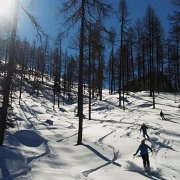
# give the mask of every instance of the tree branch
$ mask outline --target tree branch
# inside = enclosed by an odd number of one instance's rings
[[[26,15],[27,15],[34,26],[36,30],[37,34],[37,38],[38,36],[40,40],[42,43],[42,34],[47,40],[48,36],[45,32],[44,34],[44,31],[42,29],[42,28],[34,16],[29,13],[24,7],[23,4],[20,4]]]

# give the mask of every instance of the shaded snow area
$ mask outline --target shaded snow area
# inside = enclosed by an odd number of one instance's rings
[[[93,100],[92,105],[92,120],[88,120],[88,101],[85,100],[84,109],[85,118],[83,122],[83,144],[77,146],[78,118],[74,113],[77,104],[70,103],[64,105],[60,104],[60,109],[56,105],[54,110],[52,102],[48,100],[47,94],[40,94],[40,97],[31,96],[25,92],[22,95],[22,100],[20,106],[18,102],[18,93],[13,100],[13,109],[15,116],[15,128],[6,131],[4,146],[0,148],[0,166],[1,168],[0,179],[60,180],[143,180],[147,179],[160,180],[166,180],[180,179],[180,109],[178,108],[180,96],[176,95],[176,103],[174,95],[167,93],[156,94],[156,108],[153,109],[152,100],[148,92],[130,93],[125,96],[125,103],[126,109],[118,108],[118,94],[114,95],[109,95],[107,90],[103,90],[103,101]],[[147,132],[151,138],[145,142],[153,149],[153,153],[149,152],[149,157],[151,165],[151,175],[144,172],[141,157],[137,156],[133,157],[143,137],[140,128],[144,122],[149,128]],[[162,109],[165,115],[165,120],[162,120],[159,114]]]

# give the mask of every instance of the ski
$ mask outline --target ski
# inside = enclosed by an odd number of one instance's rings
[[[150,167],[146,167],[144,170],[147,175],[151,175],[151,172]]]

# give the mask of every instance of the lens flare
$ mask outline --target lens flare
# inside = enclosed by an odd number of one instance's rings
[[[0,16],[7,16],[10,12],[11,10],[12,0],[0,0]]]

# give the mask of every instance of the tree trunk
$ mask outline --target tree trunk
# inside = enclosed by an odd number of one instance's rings
[[[84,27],[85,21],[84,23],[85,15],[85,0],[82,0],[81,5],[81,11],[82,15],[81,16],[81,24],[80,41],[80,46],[79,63],[79,71],[78,88],[78,109],[79,123],[78,136],[77,145],[81,145],[82,143],[82,137],[83,121],[83,63],[84,53],[83,55],[84,47]]]
[[[92,34],[91,29],[91,24],[90,22],[90,26],[89,29],[90,27],[89,34],[89,65],[88,80],[89,94],[89,120],[91,120],[91,44],[92,46],[91,42],[92,44],[91,39],[91,34],[92,36],[91,32]]]
[[[14,70],[15,62],[15,48],[16,34],[17,28],[18,14],[18,10],[19,0],[15,0],[15,4],[14,13],[13,21],[11,35],[10,45],[9,54],[9,60],[8,64],[7,75],[5,79],[6,83],[4,87],[4,94],[3,101],[1,109],[0,129],[0,146],[2,146],[3,145],[5,129],[6,129],[7,114],[9,102],[10,90],[11,90],[12,78]]]

